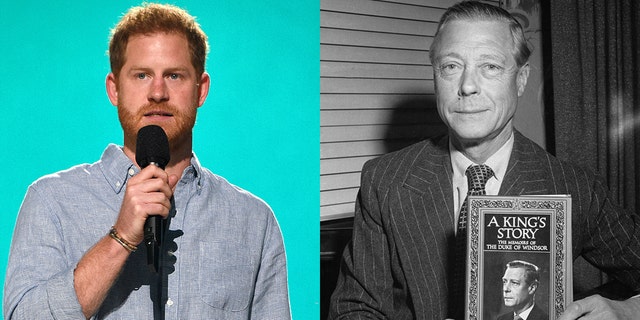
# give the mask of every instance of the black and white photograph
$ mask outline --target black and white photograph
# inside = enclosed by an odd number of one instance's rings
[[[553,266],[543,257],[552,253],[487,253],[491,261],[491,275],[487,274],[487,306],[475,314],[492,319],[511,313],[511,319],[536,319],[539,315],[561,320],[595,317],[633,319],[640,313],[640,218],[640,177],[636,163],[640,157],[638,116],[640,105],[640,60],[638,56],[640,6],[634,1],[575,0],[557,1],[525,0],[467,1],[430,0],[320,0],[320,307],[322,319],[465,319],[469,317],[465,283],[470,254],[467,250],[468,196],[523,196],[566,195],[572,199],[570,246],[568,298],[559,306],[551,302]],[[526,282],[527,295],[535,298],[535,308],[513,302],[517,272],[528,272],[534,280],[537,268],[539,280]],[[536,267],[510,268],[506,265],[518,262]]]

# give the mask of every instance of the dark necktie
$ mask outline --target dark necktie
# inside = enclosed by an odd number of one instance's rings
[[[515,315],[514,318],[514,320],[523,320],[523,318],[518,315]]]
[[[452,281],[450,306],[453,306],[449,313],[456,319],[464,319],[464,311],[466,307],[464,302],[465,298],[466,269],[467,247],[467,226],[468,204],[468,199],[465,198],[460,210],[457,226],[457,231],[455,239],[455,254],[454,269]],[[468,167],[465,173],[468,180],[468,188],[467,197],[470,195],[486,195],[485,186],[487,182],[494,174],[490,166],[484,165],[472,165]]]

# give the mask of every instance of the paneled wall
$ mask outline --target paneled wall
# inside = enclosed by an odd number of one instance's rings
[[[358,0],[320,0],[320,32],[321,68],[320,96],[321,106],[320,185],[321,221],[353,216],[354,202],[359,186],[360,171],[365,161],[444,131],[445,129],[438,116],[434,99],[433,75],[428,53],[440,17],[447,8],[458,0],[408,0],[386,1]]]
[[[320,0],[320,65],[321,69],[320,96],[321,107],[320,212],[321,221],[352,217],[359,184],[360,171],[365,161],[445,131],[437,113],[433,91],[433,75],[428,53],[439,18],[447,8],[459,0]],[[500,2],[496,0],[485,2],[504,7],[518,18],[525,28],[525,34],[534,49],[530,62],[531,72],[527,89],[520,102],[514,121],[516,128],[545,148],[544,107],[539,6],[537,0]]]

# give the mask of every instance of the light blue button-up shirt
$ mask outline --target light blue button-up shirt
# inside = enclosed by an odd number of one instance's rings
[[[285,253],[281,233],[272,211],[265,202],[202,167],[194,156],[189,167],[184,171],[174,194],[174,208],[169,221],[169,230],[166,235],[162,273],[152,273],[146,261],[146,250],[143,244],[132,254],[94,319],[290,319]],[[20,210],[11,247],[4,292],[4,317],[14,319],[82,319],[83,315],[73,286],[73,270],[87,250],[105,236],[117,218],[128,178],[140,171],[117,145],[109,145],[98,162],[79,166],[41,178],[30,186]],[[164,318],[159,315],[160,309],[164,309]]]

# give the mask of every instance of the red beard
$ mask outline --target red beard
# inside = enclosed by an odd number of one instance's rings
[[[126,108],[118,106],[118,114],[125,138],[125,143],[134,147],[139,129],[150,124],[156,124],[161,126],[167,135],[169,142],[170,148],[178,147],[184,143],[186,139],[191,139],[192,130],[195,124],[197,108],[195,107],[186,112],[166,102],[157,103],[151,102],[136,110],[136,112],[130,112],[130,108]],[[173,122],[155,123],[151,120],[145,120],[144,117],[155,111],[161,111],[163,115],[171,115]]]

